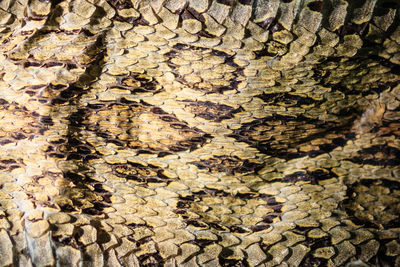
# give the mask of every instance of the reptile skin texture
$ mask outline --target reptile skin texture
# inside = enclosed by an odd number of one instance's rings
[[[0,0],[0,266],[40,267],[45,266],[271,266],[288,267],[297,266],[400,267],[400,2],[396,0],[45,0]]]

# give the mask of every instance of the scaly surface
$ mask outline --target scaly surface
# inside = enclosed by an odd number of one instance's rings
[[[0,266],[345,266],[400,266],[400,28],[399,5],[397,1],[293,0],[156,0],[152,1],[86,0],[2,0],[0,7]]]

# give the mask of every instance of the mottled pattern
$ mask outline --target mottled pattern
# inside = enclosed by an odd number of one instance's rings
[[[0,8],[0,266],[381,266],[400,266],[400,4],[395,1],[263,0],[2,0]]]

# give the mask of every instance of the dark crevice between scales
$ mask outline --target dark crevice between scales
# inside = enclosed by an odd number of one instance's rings
[[[60,207],[61,211],[68,212],[79,211],[87,198],[91,200],[92,207],[81,209],[82,213],[90,215],[102,215],[102,209],[109,206],[111,193],[107,192],[98,181],[93,180],[90,176],[90,168],[86,167],[85,160],[80,156],[91,152],[91,146],[83,140],[81,140],[82,120],[85,112],[79,107],[81,98],[89,87],[97,80],[105,64],[106,41],[105,37],[106,33],[104,32],[98,36],[96,41],[87,49],[94,59],[77,81],[69,85],[58,98],[52,100],[53,113],[58,113],[57,106],[60,105],[76,106],[76,111],[65,118],[69,121],[67,132],[68,133],[52,145],[63,147],[63,151],[66,155],[66,160],[77,166],[77,170],[63,172],[64,178],[71,182],[74,186],[62,188],[62,196],[66,197],[72,201],[72,205],[61,203]],[[78,227],[71,238],[67,237],[52,237],[61,244],[70,244],[78,248],[84,246],[79,241],[80,232]],[[98,242],[103,243],[110,239],[98,223],[95,226],[99,235]],[[92,158],[96,158],[96,155],[91,154]],[[96,224],[96,219],[90,223]],[[84,257],[90,257],[90,255],[85,254]]]
[[[342,117],[342,121],[338,123],[311,118],[301,115],[297,117],[277,114],[258,119],[248,123],[244,123],[239,129],[235,129],[228,137],[232,137],[241,142],[244,142],[257,149],[261,152],[272,156],[289,160],[306,156],[313,157],[330,152],[337,147],[345,145],[347,141],[354,138],[355,134],[351,133],[350,129],[351,127],[352,117]],[[304,144],[309,144],[314,140],[321,138],[325,140],[325,136],[334,133],[338,137],[331,139],[326,139],[327,143],[316,146],[319,149],[315,149],[308,151],[299,151],[297,148]],[[288,135],[289,139],[277,140],[269,133],[273,131],[274,126],[278,121],[282,125],[286,125],[293,128],[282,132],[282,134]],[[315,126],[314,128],[319,130],[316,133],[308,134],[307,129],[301,128],[306,124]],[[258,132],[257,138],[254,139],[252,133]],[[257,139],[264,136],[265,140]],[[266,130],[262,130],[263,127],[267,127]],[[288,149],[296,149],[296,151],[292,151]]]
[[[91,132],[104,139],[104,143],[111,143],[122,148],[128,148],[133,150],[139,154],[157,154],[158,157],[162,157],[183,151],[189,150],[192,151],[200,147],[209,140],[212,136],[194,127],[189,127],[187,123],[178,119],[175,115],[166,112],[160,108],[147,103],[143,101],[138,102],[128,100],[124,97],[118,102],[88,104],[85,114],[83,118],[86,122],[84,126],[86,130]],[[155,116],[164,123],[167,123],[169,128],[179,131],[181,135],[188,137],[181,140],[175,140],[172,144],[155,146],[154,144],[142,142],[138,142],[136,137],[128,132],[132,129],[137,129],[139,123],[132,124],[130,129],[125,129],[125,134],[130,136],[127,138],[121,138],[110,133],[101,128],[97,123],[90,123],[89,118],[91,114],[104,110],[113,110],[113,106],[119,106],[124,105],[126,112],[130,112],[130,115],[113,114],[116,116],[122,116],[128,123],[131,118],[136,118],[143,114],[149,113]],[[127,126],[120,122],[119,126],[124,128]]]
[[[238,91],[238,86],[241,81],[238,76],[243,76],[243,72],[244,68],[237,65],[234,61],[234,55],[230,55],[223,51],[197,46],[180,43],[174,45],[170,51],[163,56],[168,57],[167,64],[171,68],[176,80],[182,83],[195,90],[204,92],[207,94],[217,93],[218,94],[222,94],[226,91],[230,91],[233,90]],[[229,81],[229,86],[213,86],[211,89],[207,88],[201,88],[195,83],[189,83],[176,70],[179,66],[170,61],[175,57],[182,51],[186,51],[187,50],[198,52],[196,51],[202,52],[210,50],[210,54],[224,59],[224,64],[237,68],[233,73],[233,77]]]
[[[192,164],[196,166],[200,169],[207,170],[210,172],[224,172],[229,175],[238,175],[251,174],[255,174],[264,167],[264,164],[250,161],[248,159],[242,160],[235,156],[215,156],[204,160],[191,162],[188,162],[188,164]]]
[[[208,188],[201,189],[203,190],[194,191],[189,195],[180,195],[174,211],[187,225],[198,230],[209,230],[216,234],[217,236],[222,233],[229,233],[242,234],[246,235],[252,233],[260,232],[271,228],[271,224],[275,221],[281,219],[283,203],[278,202],[274,196],[254,192],[250,193],[238,193],[234,195],[230,192]],[[264,216],[263,215],[263,220],[254,225],[249,225],[245,226],[234,224],[228,224],[212,222],[203,217],[202,212],[197,212],[197,205],[201,204],[204,198],[208,198],[210,197],[216,197],[223,199],[237,198],[243,200],[252,200],[257,199],[265,201],[262,205],[273,210]],[[207,245],[220,242],[217,240],[195,240],[194,243],[197,244],[200,242],[207,242]],[[201,217],[194,219],[192,218],[191,211],[196,213]],[[206,210],[204,214],[211,212],[211,210]],[[224,260],[223,256],[220,260]]]
[[[348,197],[340,203],[339,202],[339,206],[342,206],[348,215],[351,220],[357,225],[361,225],[367,228],[382,229],[398,228],[400,225],[400,217],[394,218],[385,222],[380,221],[376,217],[373,221],[358,217],[356,213],[360,209],[359,207],[364,205],[364,212],[369,212],[368,207],[370,205],[374,205],[379,206],[379,199],[363,203],[358,203],[357,200],[358,197],[367,192],[359,191],[358,187],[362,187],[369,188],[379,186],[390,189],[391,192],[386,195],[391,196],[395,196],[395,192],[400,190],[400,182],[392,180],[387,179],[382,176],[380,180],[370,179],[362,179],[353,184],[347,185],[346,196]],[[387,212],[396,213],[396,206],[394,205],[384,210],[379,212]],[[400,199],[397,199],[396,205],[400,203]],[[370,214],[375,217],[376,214]],[[377,198],[379,196],[373,195]],[[355,202],[356,206],[353,205]]]

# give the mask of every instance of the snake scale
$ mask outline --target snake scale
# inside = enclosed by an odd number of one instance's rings
[[[400,266],[400,3],[394,0],[54,0],[0,0],[0,266],[361,266]]]

